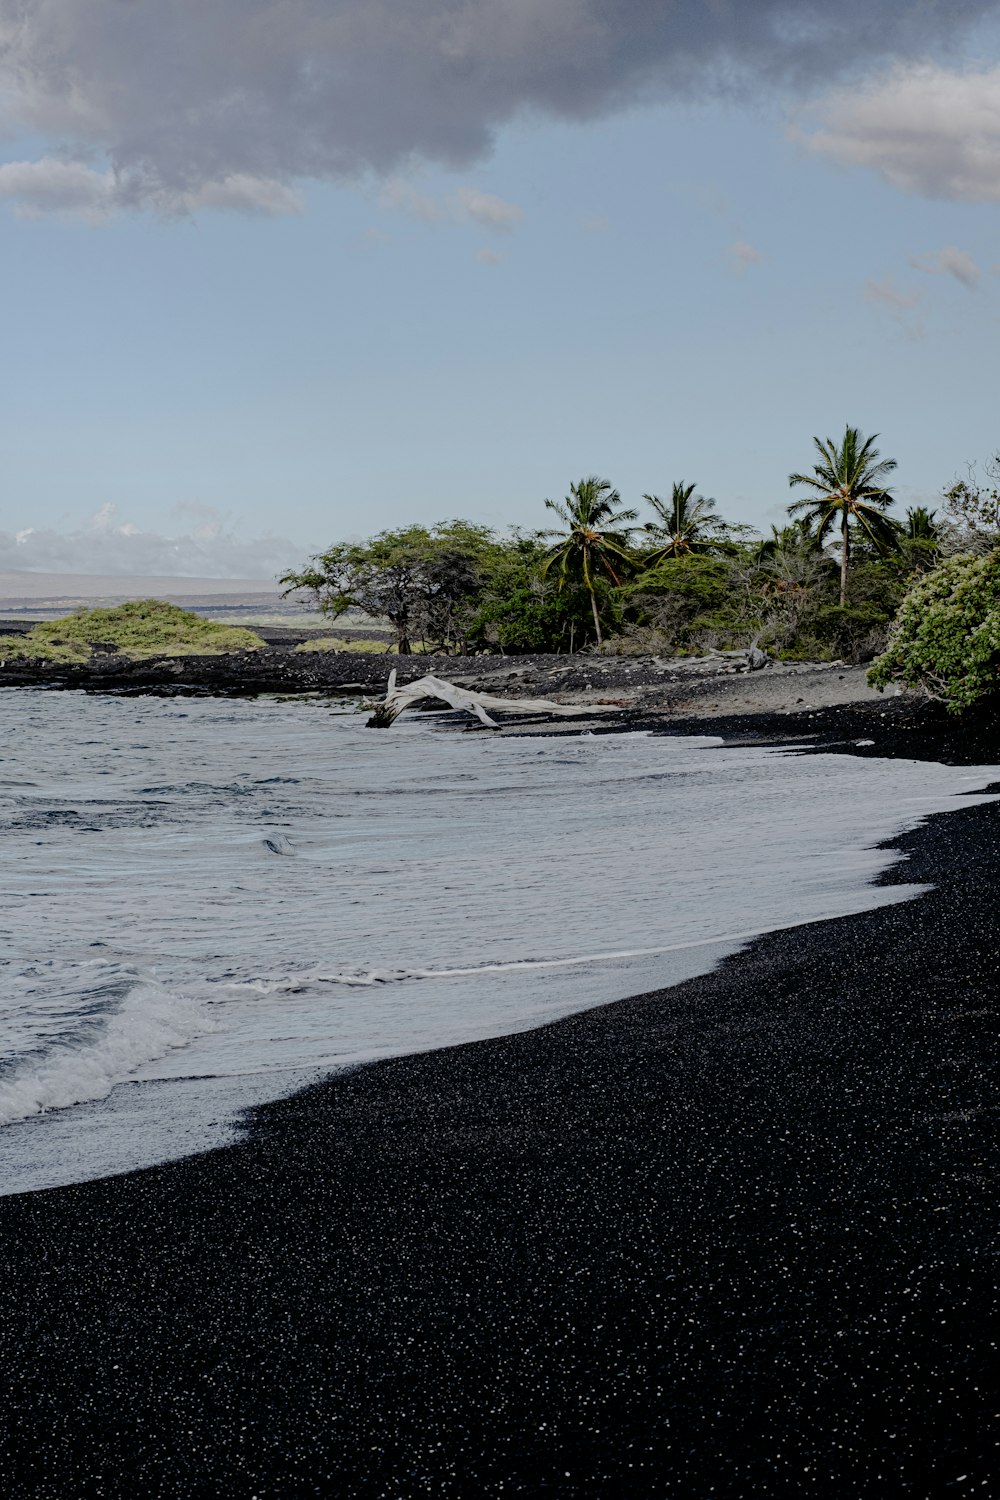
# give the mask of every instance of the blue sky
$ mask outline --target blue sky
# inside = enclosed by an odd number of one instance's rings
[[[65,133],[11,126],[0,151],[0,230],[5,270],[2,533],[34,533],[0,554],[0,566],[104,571],[165,569],[161,541],[184,533],[203,538],[207,571],[258,577],[331,540],[408,522],[463,515],[495,524],[545,524],[542,500],[588,472],[608,475],[630,503],[683,477],[717,498],[725,515],[766,529],[788,502],[787,472],[810,463],[811,438],[856,422],[897,459],[902,503],[930,502],[964,465],[1000,447],[994,372],[1000,290],[1000,145],[974,182],[962,175],[963,151],[978,129],[975,90],[994,90],[989,32],[979,31],[947,65],[901,75],[891,56],[869,82],[848,74],[837,93],[768,88],[698,102],[647,88],[580,121],[521,111],[498,126],[493,151],[449,167],[415,155],[328,182],[290,169],[267,212],[197,205],[178,212],[140,201],[108,208],[22,173],[52,159],[54,139],[84,185],[96,180],[95,150],[67,151]],[[945,140],[928,128],[899,158],[899,117],[909,118],[906,89],[947,97]]]

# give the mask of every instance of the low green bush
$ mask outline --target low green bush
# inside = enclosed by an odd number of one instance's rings
[[[392,650],[391,643],[381,639],[365,638],[318,637],[303,642],[294,647],[295,653],[338,652],[373,654],[384,654]]]
[[[983,556],[963,555],[952,558],[919,579],[905,595],[892,625],[886,649],[869,670],[868,682],[880,690],[893,683],[924,691],[944,703],[951,712],[959,713],[1000,687],[1000,549]]]
[[[37,659],[51,661],[88,661],[93,644],[114,646],[127,657],[140,658],[156,655],[218,654],[246,650],[263,650],[266,644],[251,630],[218,623],[163,601],[150,599],[131,601],[113,608],[80,609],[62,619],[38,623],[24,636],[0,638],[0,659]]]
[[[54,643],[33,638],[33,631],[26,634],[0,636],[0,665],[14,661],[42,661],[56,663],[83,663],[89,660],[91,654],[89,646],[83,644],[62,642]]]

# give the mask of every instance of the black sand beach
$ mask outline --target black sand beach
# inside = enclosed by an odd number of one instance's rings
[[[1000,813],[989,805],[937,817],[901,842],[909,859],[889,879],[932,882],[938,889],[912,902],[761,938],[709,976],[522,1035],[376,1065],[259,1111],[243,1145],[105,1182],[0,1200],[0,1488],[7,1497],[235,1497],[588,1496],[988,1496],[998,1485],[996,1324],[998,1113],[996,930]],[[961,730],[892,708],[868,753],[1000,761],[996,722]],[[871,708],[734,721],[729,728],[750,739],[864,733]]]

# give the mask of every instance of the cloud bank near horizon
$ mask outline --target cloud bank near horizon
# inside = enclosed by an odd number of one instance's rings
[[[300,180],[356,181],[373,174],[385,178],[419,160],[465,168],[487,156],[497,129],[525,112],[570,120],[590,120],[644,99],[688,98],[788,85],[812,90],[883,62],[941,53],[964,29],[997,10],[997,0],[769,0],[734,4],[716,0],[399,0],[163,0],[143,5],[124,0],[0,0],[0,130],[12,138],[27,131],[48,144],[41,158],[0,167],[0,192],[31,213],[65,212],[98,218],[128,207],[178,215],[211,206],[274,216],[299,210],[293,184]]]
[[[14,533],[0,531],[0,572],[25,572],[88,575],[230,579],[272,581],[284,570],[302,565],[307,550],[287,539],[268,535],[248,540],[237,537],[227,518],[207,506],[183,505],[176,507],[181,523],[189,528],[173,536],[143,531],[131,523],[120,523],[117,508],[109,502],[82,527],[71,531],[28,527]]]

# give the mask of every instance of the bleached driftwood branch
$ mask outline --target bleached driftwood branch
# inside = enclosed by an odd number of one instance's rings
[[[585,714],[589,716],[600,710],[591,705],[564,705],[541,699],[517,699],[500,697],[477,691],[468,691],[435,676],[428,675],[400,687],[396,687],[396,673],[394,669],[390,674],[385,699],[376,705],[367,727],[389,727],[403,710],[426,702],[439,701],[454,709],[471,711],[487,727],[499,727],[486,709],[520,713],[543,712],[563,716]]]

